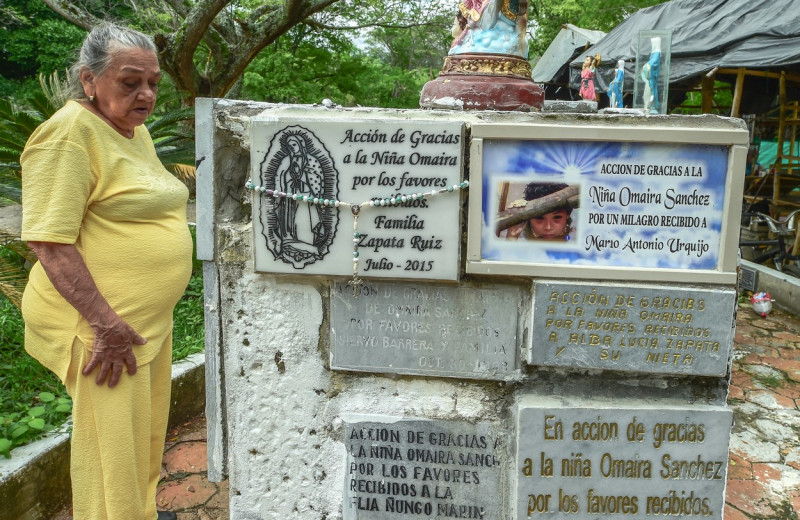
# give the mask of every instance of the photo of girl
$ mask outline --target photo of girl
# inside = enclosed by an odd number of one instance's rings
[[[568,241],[574,236],[575,228],[573,224],[572,213],[577,201],[578,187],[562,183],[540,182],[531,182],[523,185],[506,183],[501,187],[501,203],[497,221],[497,236],[511,240],[535,240]],[[522,199],[514,200],[521,190]],[[513,201],[506,204],[509,199]]]

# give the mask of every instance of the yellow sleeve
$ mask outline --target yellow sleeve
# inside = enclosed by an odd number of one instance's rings
[[[20,159],[22,174],[22,239],[28,241],[43,241],[72,244],[76,242],[91,193],[95,184],[88,155],[85,149],[70,141],[62,140],[54,140],[37,143],[28,143]]]

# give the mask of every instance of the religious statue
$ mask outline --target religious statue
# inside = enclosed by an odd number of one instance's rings
[[[618,60],[614,75],[614,78],[609,85],[609,89],[608,93],[610,101],[610,107],[615,108],[624,108],[623,99],[624,73],[624,60]]]
[[[582,66],[581,77],[581,85],[579,91],[579,93],[582,99],[592,101],[597,101],[597,94],[595,91],[595,87],[594,80],[597,66],[599,66],[601,59],[600,55],[596,54],[595,56],[587,56]]]
[[[528,54],[527,31],[527,0],[460,0],[452,31],[454,40],[448,55],[475,53],[507,54],[527,58]]]
[[[661,38],[654,36],[651,40],[651,52],[648,60],[642,68],[641,77],[644,82],[644,89],[643,98],[644,110],[657,115],[660,111],[659,89],[658,85],[661,66]]]
[[[541,110],[544,104],[544,90],[533,81],[528,55],[527,24],[528,0],[459,0],[451,32],[454,40],[438,77],[426,83],[420,95],[420,107],[427,108],[470,110],[533,111]]]

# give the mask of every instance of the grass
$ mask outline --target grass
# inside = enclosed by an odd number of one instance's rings
[[[766,376],[755,376],[754,378],[766,387],[772,389],[779,388],[783,386],[785,379],[777,376],[771,375]]]
[[[10,457],[12,449],[38,439],[45,433],[57,428],[69,419],[71,410],[71,401],[59,379],[24,351],[24,324],[20,311],[8,300],[0,296],[0,456]],[[204,350],[203,284],[201,264],[194,255],[193,272],[185,294],[175,307],[173,318],[173,362]]]
[[[23,348],[24,324],[19,310],[5,298],[0,298],[0,454],[8,457],[11,449],[25,444],[40,437],[44,433],[53,429],[64,422],[69,418],[71,406],[63,407],[71,403],[63,386],[56,376],[43,367],[26,353]]]

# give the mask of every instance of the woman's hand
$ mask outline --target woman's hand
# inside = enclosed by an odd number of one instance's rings
[[[28,244],[38,257],[46,274],[55,288],[87,321],[94,331],[94,341],[92,347],[92,357],[82,371],[84,376],[88,376],[97,366],[101,367],[95,381],[99,385],[103,385],[107,378],[109,388],[116,386],[125,367],[129,375],[133,375],[137,372],[136,358],[133,352],[133,345],[142,345],[147,342],[112,309],[98,289],[82,256],[73,244],[32,241]]]
[[[108,377],[108,385],[110,389],[118,384],[124,367],[131,376],[137,373],[136,358],[133,351],[133,345],[144,345],[147,340],[135,332],[133,328],[117,316],[115,320],[107,326],[93,325],[94,339],[91,358],[82,371],[83,376],[88,376],[97,366],[101,367],[95,379],[98,385],[103,385]]]

